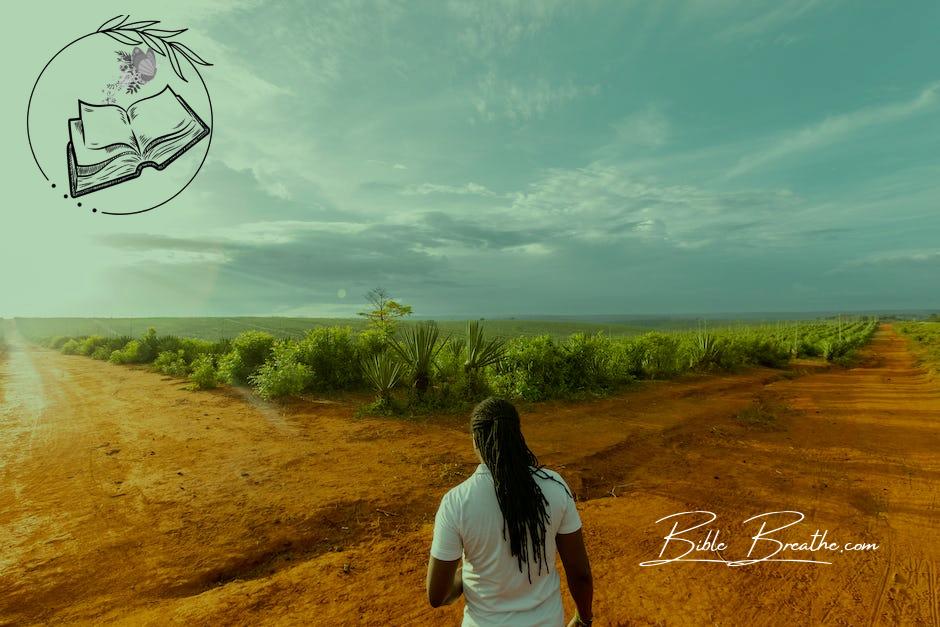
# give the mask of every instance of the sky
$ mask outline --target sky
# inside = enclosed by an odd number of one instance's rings
[[[189,28],[180,38],[212,64],[202,73],[213,102],[214,130],[206,163],[193,183],[171,203],[138,216],[105,216],[56,199],[30,157],[23,120],[31,87],[46,60],[63,45],[127,9],[127,2],[17,3],[7,6],[0,152],[6,195],[0,226],[0,316],[267,315],[347,316],[362,310],[366,291],[380,285],[424,316],[634,314],[939,308],[940,289],[940,3],[832,0],[466,1],[166,1],[130,17],[161,20],[168,28]]]

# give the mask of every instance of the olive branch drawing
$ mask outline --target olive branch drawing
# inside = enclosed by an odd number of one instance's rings
[[[184,82],[188,82],[183,73],[179,57],[181,56],[190,62],[195,70],[197,65],[206,66],[212,66],[186,45],[173,39],[189,29],[168,30],[154,27],[161,23],[155,20],[128,22],[130,15],[118,15],[102,24],[96,32],[102,33],[125,45],[147,45],[156,53],[168,59],[176,75]]]

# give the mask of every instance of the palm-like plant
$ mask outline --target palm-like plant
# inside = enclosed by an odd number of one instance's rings
[[[403,368],[401,363],[392,359],[387,352],[382,352],[364,360],[361,365],[364,378],[369,382],[376,391],[381,402],[386,405],[390,402],[392,391],[401,379]]]
[[[406,364],[411,368],[413,375],[413,385],[419,396],[424,394],[431,385],[431,372],[436,356],[447,342],[439,342],[440,332],[437,325],[432,321],[415,325],[405,332],[403,340],[391,342],[391,346]]]
[[[707,368],[717,363],[720,353],[717,337],[713,333],[708,333],[707,326],[698,330],[693,336],[689,359],[689,368]]]
[[[475,389],[478,379],[478,372],[487,366],[495,364],[502,358],[504,347],[503,339],[497,338],[485,339],[482,322],[476,321],[468,321],[467,356],[464,366],[471,389]]]

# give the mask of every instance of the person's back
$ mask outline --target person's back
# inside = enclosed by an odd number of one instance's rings
[[[534,562],[531,538],[527,540],[529,558],[520,571],[517,557],[511,555],[509,543],[503,538],[504,519],[498,504],[492,475],[483,463],[470,477],[445,495],[438,513],[431,555],[440,560],[464,559],[462,576],[465,596],[465,625],[563,625],[563,611],[560,594],[560,579],[555,567],[555,535],[575,532],[582,527],[574,501],[565,483],[558,474],[544,467],[532,474],[547,502],[546,509],[550,516],[545,529],[544,560],[538,564]]]
[[[463,625],[563,626],[564,622],[559,573],[555,572],[556,548],[564,566],[568,584],[579,612],[568,625],[590,625],[593,582],[581,531],[581,523],[571,491],[558,474],[541,466],[525,442],[516,409],[505,400],[490,398],[480,403],[473,411],[471,422],[474,449],[481,463],[470,477],[444,495],[437,513],[428,570],[427,589],[429,602],[435,607],[453,602],[463,593],[466,599]],[[463,567],[457,570],[462,557]]]

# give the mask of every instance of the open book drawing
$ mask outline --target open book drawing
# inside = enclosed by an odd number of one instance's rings
[[[115,104],[97,105],[79,101],[79,117],[69,119],[70,140],[67,147],[67,155],[70,189],[73,198],[119,184],[139,176],[146,165],[161,171],[209,134],[210,129],[182,98],[167,85],[162,91],[155,95],[137,101],[125,109]]]

